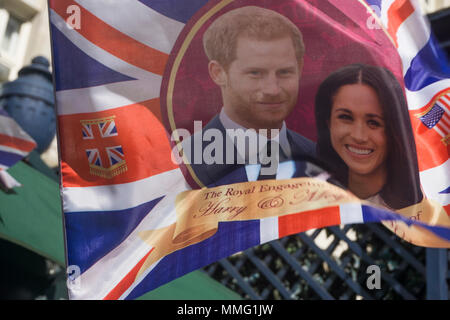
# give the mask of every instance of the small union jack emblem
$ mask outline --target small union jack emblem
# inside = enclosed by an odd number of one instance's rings
[[[434,98],[430,104],[430,107],[423,112],[416,115],[422,122],[427,128],[435,130],[442,138],[442,142],[446,145],[449,145],[450,135],[450,92],[446,92]]]
[[[124,153],[121,145],[113,145],[117,142],[113,139],[109,139],[119,136],[113,115],[112,117],[89,120],[81,120],[81,125],[83,140],[87,141],[91,140],[92,148],[85,149],[90,168],[90,173],[94,175],[109,179],[126,171],[127,169]]]

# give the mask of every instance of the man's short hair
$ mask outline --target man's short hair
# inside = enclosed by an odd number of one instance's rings
[[[254,6],[247,6],[236,9],[230,11],[217,18],[208,28],[203,36],[203,44],[205,52],[209,59],[218,61],[226,70],[235,59],[236,55],[237,38],[242,36],[257,40],[268,41],[282,38],[286,36],[290,36],[292,40],[298,62],[302,59],[305,52],[302,34],[295,24],[281,14],[271,10]]]

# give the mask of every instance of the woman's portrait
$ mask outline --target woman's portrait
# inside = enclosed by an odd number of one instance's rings
[[[360,64],[353,64],[341,68],[329,75],[320,85],[315,98],[315,113],[317,124],[317,155],[330,169],[333,176],[359,198],[364,199],[393,210],[403,208],[420,202],[423,196],[420,189],[419,174],[414,140],[406,101],[401,85],[390,71],[385,68]]]

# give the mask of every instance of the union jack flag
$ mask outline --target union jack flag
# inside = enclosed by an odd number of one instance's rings
[[[99,176],[109,179],[119,174],[124,173],[127,169],[124,152],[121,145],[118,146],[110,145],[116,141],[108,142],[112,140],[106,138],[118,137],[118,133],[114,119],[114,115],[113,117],[90,120],[81,120],[82,139],[86,141],[91,141],[91,146],[97,146],[97,148],[85,149],[90,166],[90,173]]]
[[[170,253],[155,262],[152,258],[161,245],[145,241],[148,232],[174,226],[176,219],[174,204],[177,194],[190,189],[180,168],[171,161],[171,147],[160,110],[160,93],[166,66],[179,37],[186,37],[185,26],[199,18],[198,12],[237,4],[240,0],[119,0],[50,0],[50,13],[61,158],[62,187],[67,245],[68,265],[77,265],[81,271],[81,287],[69,288],[71,299],[133,299],[175,278],[244,249],[294,233],[332,225],[378,221],[388,218],[402,219],[392,213],[353,203],[280,217],[221,223],[216,233],[206,240]],[[428,103],[435,93],[450,87],[450,79],[427,64],[429,53],[436,45],[423,18],[409,0],[361,1],[350,6],[346,1],[328,0],[341,16],[349,17],[352,26],[365,25],[370,4],[381,7],[379,20],[399,54],[413,127],[424,126],[413,114]],[[450,167],[447,150],[434,143],[436,137],[415,129],[420,158],[421,182],[427,195],[448,209],[450,200],[438,193],[448,187]],[[276,0],[272,2],[300,6],[329,28],[337,28],[342,36],[368,45],[372,54],[381,39],[361,40],[361,29],[354,32],[334,22],[316,6],[315,1]],[[126,162],[127,170],[114,175],[93,175],[91,168],[105,168]],[[78,9],[80,27],[69,26],[67,21],[78,16],[67,9],[74,6]],[[421,225],[449,240],[448,230]],[[431,144],[434,156],[426,157]]]

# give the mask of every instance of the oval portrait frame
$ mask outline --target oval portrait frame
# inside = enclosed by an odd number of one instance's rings
[[[177,132],[178,128],[175,120],[173,96],[174,97],[176,78],[183,60],[194,39],[202,27],[216,14],[231,4],[240,0],[217,0],[208,2],[187,22],[177,39],[168,60],[163,77],[160,94],[161,100],[161,114],[163,118],[163,124],[169,132],[171,139],[171,144],[174,154],[176,151],[181,160],[180,167],[187,182],[194,188],[202,188],[206,187],[195,173],[184,153],[181,145],[180,136]],[[372,17],[378,26],[393,45],[395,46],[395,42],[382,24],[381,20],[370,6],[362,0],[356,1],[367,10],[368,17]]]

